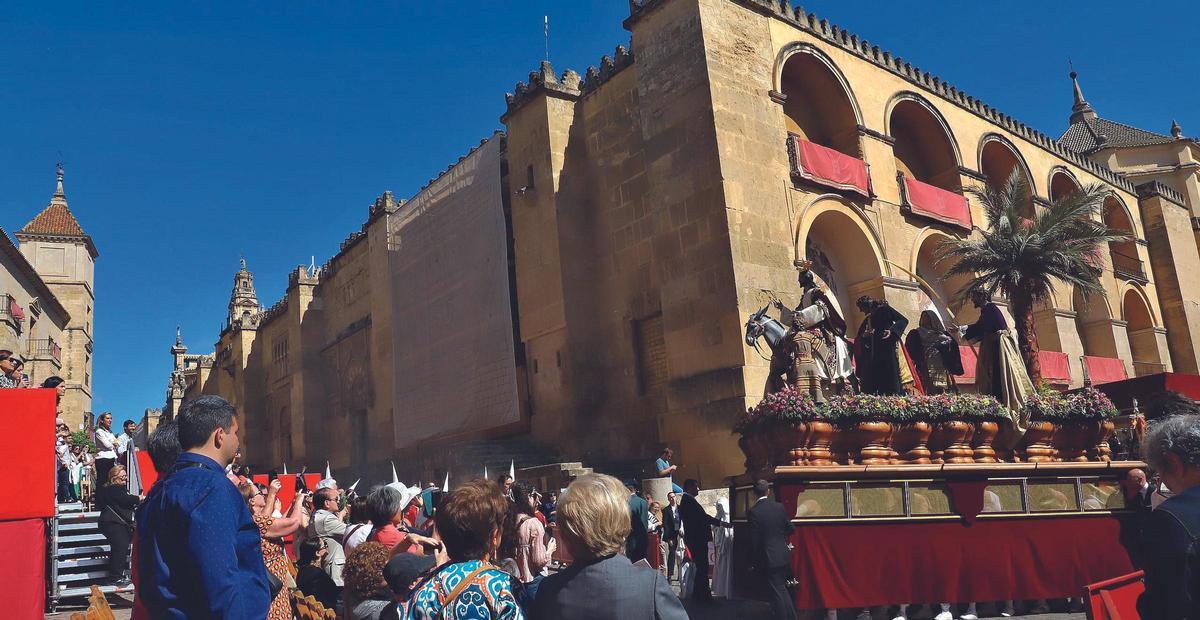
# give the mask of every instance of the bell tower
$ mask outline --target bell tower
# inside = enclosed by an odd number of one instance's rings
[[[243,257],[240,262],[240,269],[235,273],[233,287],[228,308],[229,312],[228,319],[230,326],[236,325],[253,315],[257,314],[261,310],[255,291],[252,273],[247,270],[246,262]]]

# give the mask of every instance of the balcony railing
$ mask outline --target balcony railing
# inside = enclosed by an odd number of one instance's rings
[[[51,359],[61,366],[61,346],[51,338],[37,339],[32,341],[30,349],[30,354],[33,359]]]
[[[1144,284],[1148,282],[1144,267],[1143,261],[1136,257],[1128,255],[1114,249],[1110,251],[1114,273],[1118,278],[1137,281]]]
[[[1138,361],[1136,359],[1133,363],[1135,374],[1138,377],[1166,372],[1166,365],[1162,363],[1146,361]]]

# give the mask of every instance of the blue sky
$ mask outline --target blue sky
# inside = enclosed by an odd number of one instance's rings
[[[289,268],[330,258],[343,238],[361,224],[374,197],[386,189],[407,197],[478,141],[500,127],[505,92],[534,69],[543,56],[542,15],[551,16],[550,55],[557,69],[583,70],[630,36],[619,24],[627,13],[627,1],[457,2],[336,3],[232,2],[122,3],[30,3],[0,7],[0,127],[0,226],[13,232],[44,207],[53,189],[54,162],[65,161],[67,194],[73,211],[100,250],[96,278],[95,412],[110,410],[120,419],[162,404],[175,325],[180,323],[191,352],[212,352],[239,257],[244,252],[265,305],[282,295]],[[804,6],[1055,137],[1064,129],[1070,105],[1067,58],[1073,58],[1089,100],[1102,116],[1165,134],[1175,117],[1188,135],[1200,134],[1199,90],[1183,39],[1197,28],[1200,17],[1185,1],[1162,1],[1140,9],[1109,2],[906,3],[820,0]]]

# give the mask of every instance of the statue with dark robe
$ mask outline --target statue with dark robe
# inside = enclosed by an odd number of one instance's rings
[[[857,300],[856,305],[865,317],[859,328],[854,344],[855,371],[860,383],[861,391],[865,393],[885,395],[902,395],[906,393],[905,383],[912,384],[914,380],[906,362],[902,368],[903,352],[898,350],[898,345],[909,321],[885,301],[864,295]],[[907,382],[902,378],[902,369],[908,376]]]
[[[1028,421],[1023,405],[1034,389],[1015,339],[1002,312],[985,291],[974,291],[971,295],[971,302],[980,309],[980,318],[973,324],[961,329],[963,338],[969,342],[979,342],[976,371],[976,385],[978,393],[993,395],[1008,412],[1012,425],[1009,441],[1011,445],[1024,434]]]

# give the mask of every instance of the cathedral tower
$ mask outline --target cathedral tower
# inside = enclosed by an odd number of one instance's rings
[[[230,326],[238,325],[244,320],[258,313],[261,309],[258,302],[254,286],[253,275],[246,269],[246,261],[242,257],[239,271],[235,273],[233,287],[229,304],[229,312],[228,319]]]
[[[91,237],[85,233],[69,209],[63,186],[63,166],[57,166],[57,182],[55,191],[47,207],[16,233],[21,252],[38,273],[69,313],[70,319],[63,334],[61,373],[68,387],[61,404],[62,417],[74,429],[85,420],[91,422],[94,295],[94,263],[98,253]]]

